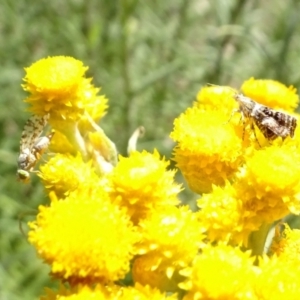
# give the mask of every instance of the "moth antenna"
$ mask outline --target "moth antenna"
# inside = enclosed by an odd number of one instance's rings
[[[234,114],[240,112],[238,109],[234,109],[231,114],[228,120],[228,121],[225,122],[224,125],[228,124],[231,120]],[[242,115],[240,121],[244,119],[243,118]]]
[[[220,87],[220,85],[216,85],[211,83],[206,83],[207,86],[211,86]]]

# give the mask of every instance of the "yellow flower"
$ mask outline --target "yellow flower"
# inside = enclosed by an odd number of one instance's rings
[[[300,270],[299,263],[287,263],[286,259],[282,260],[274,255],[271,259],[265,257],[260,263],[261,272],[260,273],[256,280],[254,287],[257,298],[261,300],[279,300],[284,299],[295,300],[299,299],[300,289],[300,285],[299,281],[300,275]]]
[[[70,155],[62,154],[57,154],[49,160],[46,164],[41,166],[39,176],[42,180],[44,186],[48,192],[53,191],[60,199],[67,195],[72,191],[76,190],[79,186],[86,185],[86,186],[100,184],[100,178],[96,174],[90,162],[87,163],[83,162],[82,158],[79,154],[75,157]]]
[[[282,109],[288,111],[293,111],[297,106],[299,102],[299,98],[297,94],[296,95],[297,90],[293,86],[287,87],[283,84],[279,82],[272,80],[260,80],[252,78],[244,82],[241,88],[244,94],[249,97],[261,104],[271,107],[275,109]]]
[[[179,291],[178,284],[185,278],[177,272],[181,269],[173,267],[170,259],[163,259],[161,255],[153,254],[147,254],[141,257],[137,257],[134,261],[132,272],[133,276],[135,282],[139,282],[143,285],[148,285],[154,288],[158,288],[162,291],[171,292]]]
[[[55,292],[49,289],[46,289],[46,295],[42,296],[40,300],[102,300],[133,300],[131,299],[140,300],[165,300],[167,299],[174,300],[178,299],[176,294],[168,296],[161,292],[157,289],[147,286],[143,286],[137,283],[134,287],[124,287],[113,285],[108,285],[104,286],[98,284],[93,288],[86,286],[79,286],[75,288],[68,290],[62,286],[59,291]]]
[[[120,161],[110,175],[111,185],[111,197],[116,204],[122,207],[125,207],[133,222],[137,224],[139,220],[145,218],[153,211],[166,206],[179,204],[177,196],[181,189],[180,185],[176,184],[174,180],[175,171],[167,170],[169,163],[163,159],[161,159],[159,153],[155,150],[153,154],[149,153],[145,151],[141,152],[132,152],[129,158],[120,157]]]
[[[76,190],[63,200],[52,200],[50,207],[40,206],[38,215],[36,221],[30,223],[29,241],[34,245],[40,257],[51,266],[52,275],[73,284],[78,283],[89,283],[112,282],[123,278],[129,270],[130,261],[133,256],[133,246],[138,240],[139,236],[129,220],[128,216],[116,206],[111,203],[109,197],[101,188],[95,189],[89,188]]]
[[[208,194],[204,194],[197,202],[198,206],[200,210],[198,214],[201,224],[206,231],[208,239],[212,242],[217,241],[222,241],[236,245],[247,244],[248,235],[253,230],[257,228],[245,227],[243,216],[244,209],[242,200],[237,197],[234,187],[228,182],[223,188],[221,187],[213,186],[212,192]]]
[[[189,265],[201,246],[204,237],[202,234],[196,213],[194,213],[187,207],[182,207],[178,208],[169,206],[164,210],[155,212],[149,217],[139,223],[142,238],[141,242],[137,244],[137,253],[141,256],[135,259],[133,266],[133,277],[135,282],[139,282],[144,285],[147,284],[165,291],[176,291],[178,288],[178,283],[182,280],[182,276],[179,275],[179,271]]]
[[[215,110],[222,111],[226,114],[228,114],[228,119],[234,109],[237,109],[237,104],[233,97],[233,95],[238,92],[234,89],[227,86],[208,86],[201,88],[197,95],[197,100],[194,104],[200,108],[211,110]]]
[[[220,245],[215,247],[209,246],[203,249],[202,253],[197,256],[192,267],[187,269],[181,273],[189,278],[178,286],[188,291],[183,300],[197,300],[201,299],[210,300],[226,299],[230,300],[241,299],[257,299],[253,293],[252,284],[255,278],[256,270],[253,266],[253,259],[251,258],[249,253],[245,253],[238,249],[223,245]]]
[[[44,115],[50,112],[50,121],[55,119],[62,120],[70,120],[75,121],[83,117],[85,111],[88,113],[96,120],[103,116],[107,107],[107,99],[103,96],[97,96],[99,90],[92,85],[90,79],[83,77],[88,67],[84,67],[82,62],[71,57],[59,56],[42,59],[25,69],[26,73],[23,86],[24,90],[29,92],[30,96],[24,101],[31,104],[30,111],[38,115]]]
[[[92,288],[86,285],[80,285],[74,286],[68,289],[62,284],[57,292],[48,288],[45,289],[45,295],[41,296],[39,300],[97,300],[101,300],[114,299],[113,296],[118,293],[119,289],[121,289],[116,286],[110,285],[105,286],[99,284]]]
[[[134,287],[129,287],[121,288],[119,293],[120,297],[116,297],[112,299],[121,300],[133,300],[131,299],[140,300],[163,300],[168,299],[173,300],[177,300],[178,298],[176,294],[170,295],[167,296],[165,292],[160,292],[159,289],[150,287],[147,285],[144,286],[138,283],[136,283]]]
[[[178,143],[174,151],[174,159],[190,187],[193,191],[200,194],[211,191],[213,184],[218,185],[224,185],[226,180],[232,176],[237,170],[243,159],[242,144],[242,140],[235,130],[231,123],[227,122],[230,116],[221,111],[213,110],[204,110],[196,107],[186,109],[188,110],[174,121],[174,129],[171,134],[171,138]]]
[[[258,226],[264,223],[270,223],[283,217],[290,213],[300,214],[300,185],[299,181],[300,167],[300,157],[296,148],[288,145],[272,145],[268,147],[255,152],[252,157],[247,158],[245,165],[237,176],[238,178],[235,184],[238,197],[243,200],[245,211],[244,216],[248,218],[248,223],[252,222]]]

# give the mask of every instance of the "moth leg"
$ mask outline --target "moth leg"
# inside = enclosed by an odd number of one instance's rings
[[[241,123],[242,121],[243,126],[242,139],[244,142],[245,134],[246,122],[243,114],[241,114],[241,117],[239,122]]]
[[[245,129],[246,125],[244,119],[243,121],[241,117],[240,122],[242,121],[243,126],[242,137],[242,141],[244,141],[245,133]]]
[[[234,114],[240,112],[240,110],[238,109],[234,109],[231,113],[230,117],[229,117],[228,121],[225,122],[224,125],[228,124],[231,120]],[[242,117],[241,118],[242,120]]]
[[[42,173],[38,170],[34,170],[36,169],[32,170],[29,172],[36,174]]]
[[[261,144],[259,142],[257,137],[255,128],[254,123],[255,122],[251,122],[251,130],[253,131],[255,138],[256,141],[260,148],[262,148]]]

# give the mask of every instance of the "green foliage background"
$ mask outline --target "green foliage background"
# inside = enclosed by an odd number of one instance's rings
[[[69,55],[83,61],[89,68],[88,75],[94,78],[94,85],[103,87],[101,91],[109,98],[109,110],[101,125],[112,140],[116,142],[120,153],[125,154],[128,138],[137,126],[143,125],[146,129],[146,135],[139,143],[139,149],[153,150],[154,146],[163,154],[170,158],[173,145],[168,136],[172,129],[174,119],[191,104],[200,88],[207,83],[230,85],[238,88],[243,81],[253,76],[257,78],[269,78],[299,87],[300,81],[300,38],[299,17],[300,1],[294,0],[281,1],[239,0],[122,0],[118,1],[90,0],[30,0],[2,0],[0,4],[0,56],[1,60],[0,79],[0,205],[0,300],[37,299],[44,286],[53,286],[48,277],[49,270],[36,256],[35,250],[27,242],[19,227],[19,219],[26,233],[26,221],[33,218],[39,204],[46,203],[44,192],[35,175],[31,184],[23,185],[16,181],[15,175],[20,135],[29,113],[25,112],[26,106],[22,101],[26,96],[20,85],[24,73],[23,68],[43,57],[58,55]],[[183,197],[191,197],[187,190]]]

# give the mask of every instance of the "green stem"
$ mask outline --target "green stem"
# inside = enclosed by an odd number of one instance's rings
[[[88,158],[84,140],[79,131],[77,125],[77,123],[73,123],[71,124],[66,124],[64,128],[60,128],[60,131],[67,137],[70,142],[76,149],[76,150],[80,152],[84,160],[85,160]]]
[[[251,249],[252,251],[252,255],[257,256],[259,256],[263,254],[265,246],[266,239],[272,224],[264,224],[266,223],[262,224],[259,230],[257,231],[252,232],[249,237],[248,244],[248,249]]]

